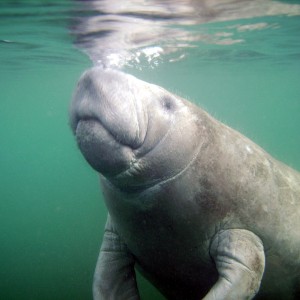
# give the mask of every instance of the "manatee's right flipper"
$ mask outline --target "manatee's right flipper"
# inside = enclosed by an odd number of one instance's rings
[[[94,300],[138,300],[140,299],[137,287],[134,266],[135,261],[132,255],[116,231],[114,231],[110,218],[108,216],[103,240],[94,275],[93,288],[93,296]]]
[[[204,298],[204,300],[233,300],[252,299],[258,291],[259,289],[265,266],[265,258],[263,245],[259,237],[247,230],[235,229],[231,229],[227,230],[222,230],[216,234],[211,244],[210,253],[215,262],[219,275],[219,279]]]

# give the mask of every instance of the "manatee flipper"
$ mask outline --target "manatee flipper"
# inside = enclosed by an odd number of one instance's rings
[[[204,298],[204,300],[221,300],[252,299],[258,291],[259,289],[265,266],[265,256],[262,242],[257,236],[248,230],[234,229],[230,229],[228,230],[222,230],[216,234],[211,244],[210,253],[216,265],[219,274],[219,278],[215,285],[211,288],[209,292]]]
[[[117,232],[115,232],[111,223],[110,216],[108,218],[105,229],[103,240],[94,275],[93,286],[93,296],[94,300],[123,299],[138,300],[140,299],[137,287],[134,266],[134,258],[128,250],[126,244],[122,241]]]

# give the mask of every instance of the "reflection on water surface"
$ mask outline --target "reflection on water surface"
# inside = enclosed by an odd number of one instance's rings
[[[174,62],[184,59],[186,55],[186,49],[198,47],[200,43],[205,45],[225,45],[243,44],[246,38],[240,34],[244,32],[262,31],[268,29],[277,29],[281,26],[271,17],[278,16],[295,16],[300,15],[300,5],[268,0],[264,1],[259,0],[251,1],[237,1],[231,0],[223,1],[169,0],[165,1],[157,0],[146,1],[140,0],[131,1],[127,0],[122,2],[106,0],[99,1],[79,1],[84,14],[76,18],[71,30],[75,36],[75,43],[87,53],[95,64],[99,64],[108,67],[115,66],[119,67],[124,65],[141,67],[146,64],[155,67],[163,60]],[[245,57],[249,56],[259,57],[264,55],[252,49],[243,49],[237,56]],[[206,23],[214,25],[207,27],[198,25]],[[221,22],[228,22],[227,26],[217,24]],[[211,56],[210,52],[201,55]],[[270,17],[266,19],[261,20],[262,17]],[[230,22],[240,20],[240,22],[230,23]]]

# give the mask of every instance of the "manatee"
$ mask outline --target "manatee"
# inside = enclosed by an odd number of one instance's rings
[[[70,108],[70,123],[80,150],[87,161],[100,175],[101,186],[108,212],[108,216],[101,248],[94,275],[93,290],[94,299],[140,299],[136,281],[135,269],[139,271],[168,299],[192,300],[197,299],[213,300],[226,299],[299,299],[300,281],[300,173],[273,158],[256,144],[238,132],[215,119],[196,105],[158,86],[140,80],[121,71],[94,67],[85,72],[79,80]]]

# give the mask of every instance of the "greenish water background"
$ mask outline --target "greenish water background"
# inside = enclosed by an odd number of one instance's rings
[[[83,70],[92,65],[88,57],[72,45],[73,39],[69,31],[73,4],[69,1],[44,4],[34,1],[14,4],[0,3],[0,92],[0,267],[0,299],[91,299],[91,285],[94,267],[102,237],[106,213],[98,183],[97,175],[86,163],[77,149],[68,124],[68,107],[75,84]],[[277,29],[269,28],[259,31],[235,32],[246,39],[246,43],[229,45],[208,45],[199,43],[198,48],[185,49],[186,59],[173,63],[163,62],[154,68],[145,67],[141,70],[134,67],[126,67],[127,71],[147,81],[156,83],[197,103],[217,118],[242,132],[263,147],[275,157],[300,171],[300,140],[299,136],[300,122],[300,44],[299,37],[300,17],[276,16],[252,21],[266,22],[279,25]],[[140,278],[142,300],[162,299],[154,289]],[[213,31],[223,26],[236,25],[237,20],[225,23],[198,25],[201,30]],[[254,55],[252,49],[258,49],[266,55]]]

